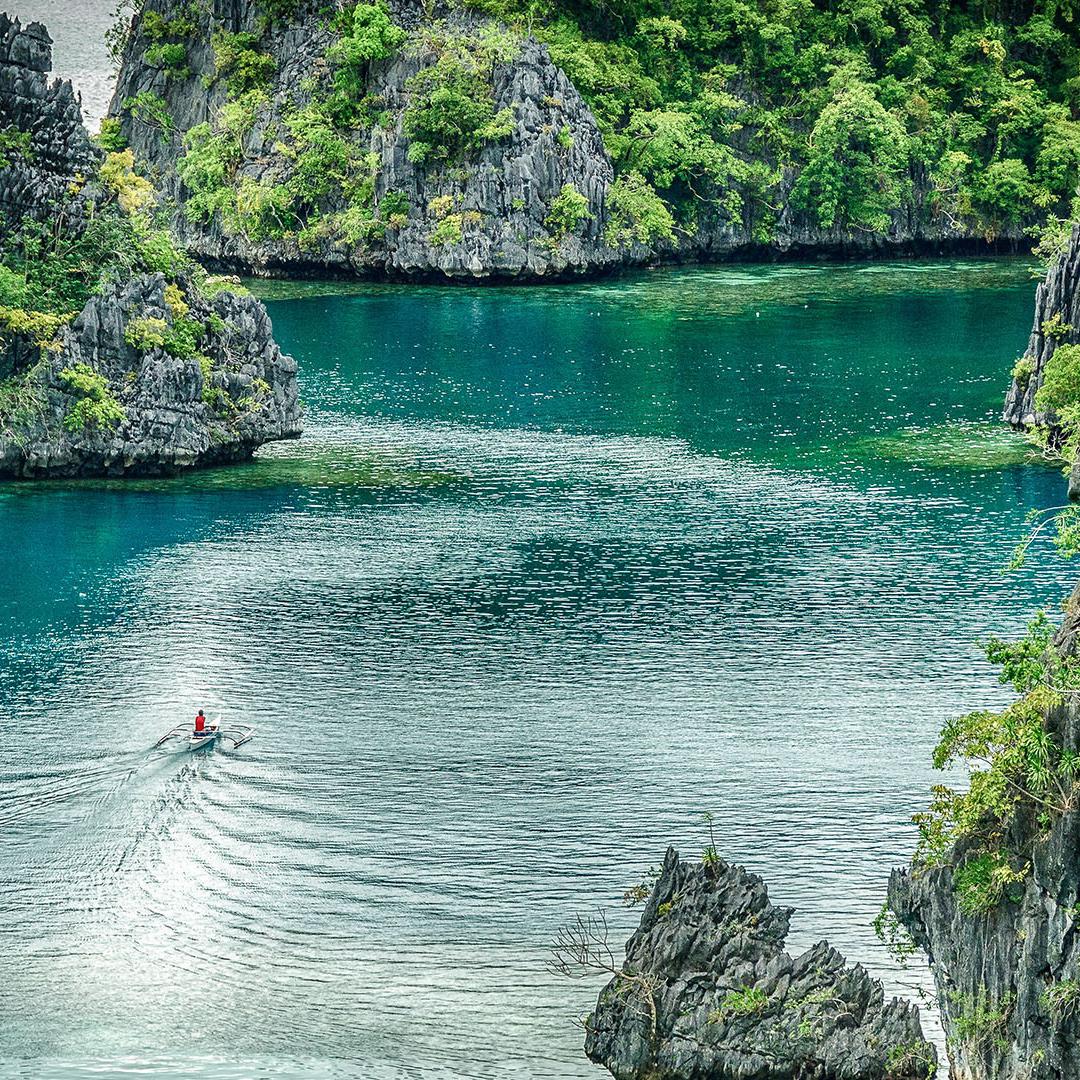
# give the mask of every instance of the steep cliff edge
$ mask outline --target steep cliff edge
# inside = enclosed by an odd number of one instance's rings
[[[195,256],[224,265],[261,272],[314,270],[416,276],[536,278],[614,266],[624,257],[604,240],[606,198],[613,176],[595,120],[573,86],[538,42],[514,38],[481,17],[456,11],[420,29],[417,10],[398,10],[396,23],[350,26],[347,13],[329,21],[321,8],[303,5],[288,19],[268,19],[265,5],[257,0],[220,0],[211,8],[180,8],[169,0],[147,0],[127,45],[112,110],[120,119],[122,137],[162,178],[163,187],[179,205],[172,227]],[[147,62],[172,43],[184,53],[179,70]],[[453,85],[452,94],[433,84],[435,71]]]
[[[1051,458],[1059,459],[1069,470],[1069,499],[1080,500],[1080,295],[1080,225],[1075,225],[1063,250],[1052,263],[1037,290],[1033,325],[1027,348],[1014,367],[1002,418],[1017,429],[1026,430]]]
[[[842,956],[823,941],[795,959],[783,950],[793,909],[774,907],[761,879],[716,857],[711,848],[701,864],[681,861],[677,852],[669,849],[636,931],[627,944],[623,968],[601,992],[595,1011],[586,1021],[586,1054],[621,1080],[759,1080],[901,1080],[934,1076],[937,1058],[933,1047],[923,1038],[917,1008],[896,999],[886,1003],[882,987],[859,966],[847,967]]]
[[[1047,365],[1058,346],[1080,344],[1080,225],[1073,228],[1069,242],[1047,271],[1043,281],[1037,286],[1033,327],[1027,348],[1014,370],[1003,413],[1004,420],[1017,428],[1028,428],[1048,423],[1047,411],[1037,408],[1035,397],[1042,384]]]
[[[913,868],[894,871],[889,885],[888,904],[930,959],[949,1048],[951,1075],[959,1080],[1074,1080],[1080,1073],[1080,817],[1073,792],[1073,755],[1080,751],[1080,704],[1072,692],[1045,700],[1037,725],[1024,736],[1030,746],[1038,747],[1043,729],[1047,754],[1042,768],[1062,778],[1043,787],[1015,772],[1013,784],[1036,788],[1017,797],[1002,821],[984,814],[938,857],[917,861]],[[1067,615],[1050,648],[1065,672],[1080,661],[1080,589],[1069,600]],[[1013,724],[1026,723],[1014,712]]]
[[[651,73],[621,71],[619,46],[574,39],[574,62],[595,103],[625,96],[627,81],[640,83],[641,108],[602,124],[546,44],[473,8],[400,0],[391,4],[292,0],[216,0],[212,3],[143,0],[126,41],[112,113],[112,136],[151,166],[177,207],[174,227],[192,252],[205,260],[258,273],[335,272],[399,277],[531,280],[594,272],[661,258],[718,258],[788,252],[856,253],[941,250],[984,243],[987,235],[1013,243],[1024,241],[1023,207],[978,211],[978,197],[960,188],[966,157],[955,155],[935,173],[905,155],[908,136],[862,84],[817,89],[813,109],[832,98],[817,136],[800,126],[803,107],[778,90],[790,131],[774,146],[768,133],[776,122],[747,71],[738,75],[720,52],[685,82],[698,87],[693,107],[668,108],[661,100],[660,77],[679,85],[666,59]],[[803,171],[790,146],[861,127],[867,128]],[[653,18],[658,34],[686,35],[680,23]],[[847,191],[858,176],[866,191]]]
[[[91,143],[69,82],[49,82],[52,44],[44,27],[0,16],[0,476],[29,477],[101,474],[153,474],[244,458],[265,441],[299,435],[300,420],[294,362],[276,347],[265,308],[250,296],[230,292],[183,256],[155,220],[153,187],[132,168],[131,154],[106,154]]]

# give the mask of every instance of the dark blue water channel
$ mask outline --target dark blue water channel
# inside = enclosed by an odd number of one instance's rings
[[[672,843],[693,854],[705,845],[702,811],[715,814],[720,853],[765,875],[776,900],[796,905],[792,948],[826,937],[905,995],[930,986],[922,968],[897,969],[871,932],[890,868],[911,855],[911,814],[926,803],[935,734],[948,715],[1004,700],[974,642],[991,631],[1015,631],[1038,605],[1058,603],[1075,572],[1046,553],[1013,576],[1000,571],[1030,509],[1062,501],[1061,475],[1026,461],[1023,444],[995,424],[1008,371],[1029,330],[1033,287],[1026,263],[680,269],[598,284],[522,290],[276,287],[270,304],[279,340],[299,358],[309,423],[304,441],[265,450],[251,466],[167,481],[0,487],[0,693],[6,717],[0,764],[0,1073],[17,1076],[601,1077],[584,1059],[575,1018],[588,1010],[599,983],[562,981],[544,971],[548,940],[575,913],[603,908],[619,943],[638,920],[620,897]],[[259,726],[253,743],[194,757],[148,749],[161,732],[199,707]]]

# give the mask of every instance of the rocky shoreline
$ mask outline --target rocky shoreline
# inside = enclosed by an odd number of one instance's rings
[[[175,250],[167,233],[156,224],[152,187],[132,169],[130,155],[107,153],[90,141],[69,81],[50,81],[52,43],[44,26],[0,17],[0,122],[5,148],[0,158],[0,280],[5,302],[0,304],[0,477],[25,479],[60,476],[169,474],[187,468],[243,460],[265,441],[299,436],[301,421],[294,361],[277,348],[265,307],[251,296],[213,279]]]

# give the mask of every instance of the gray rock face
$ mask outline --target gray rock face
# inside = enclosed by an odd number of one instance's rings
[[[397,0],[389,6],[397,23],[410,31],[410,39],[395,59],[370,65],[367,92],[379,104],[383,120],[348,136],[377,162],[374,201],[393,191],[408,195],[407,220],[364,242],[341,240],[254,239],[223,227],[220,220],[189,222],[180,211],[174,226],[194,253],[219,264],[256,273],[335,273],[413,278],[536,280],[565,277],[664,259],[704,259],[804,253],[863,254],[954,250],[959,246],[984,246],[977,228],[936,212],[927,176],[912,175],[911,202],[896,211],[885,234],[818,228],[810,216],[789,206],[787,198],[798,177],[789,171],[774,198],[783,207],[769,243],[760,242],[750,208],[739,222],[706,213],[695,231],[655,250],[635,240],[616,248],[604,238],[611,216],[612,167],[592,112],[544,46],[527,37],[509,58],[495,62],[492,74],[495,108],[509,110],[513,119],[510,135],[488,143],[456,166],[436,168],[411,164],[401,118],[410,98],[407,80],[432,59],[422,35],[435,10],[449,31],[479,31],[488,25],[481,16],[444,6]],[[182,206],[187,196],[175,173],[187,130],[217,116],[228,95],[224,79],[217,78],[211,36],[215,27],[261,35],[260,48],[277,60],[268,102],[245,140],[238,177],[280,184],[291,175],[293,163],[280,149],[281,117],[311,101],[313,87],[330,78],[325,53],[331,41],[324,5],[301,3],[296,16],[264,33],[259,0],[221,0],[196,11],[200,29],[187,38],[187,76],[147,63],[146,16],[176,14],[174,0],[147,0],[127,45],[111,110],[139,158],[154,166],[167,193]],[[554,235],[548,221],[552,204],[567,183],[586,199],[589,216],[563,236]],[[170,118],[168,131],[138,119],[129,104],[141,94],[154,94],[165,103]],[[435,233],[447,199],[462,220],[460,240]],[[329,214],[342,207],[332,201],[323,208]],[[1015,229],[1005,240],[1023,239]]]
[[[1080,1075],[1080,1014],[1066,996],[1057,1008],[1043,995],[1052,988],[1080,987],[1080,812],[1076,810],[1060,816],[1047,835],[1038,833],[1032,820],[1016,820],[1007,839],[1010,849],[1030,853],[1031,872],[1019,892],[984,914],[972,915],[961,911],[953,890],[953,871],[966,854],[964,846],[954,851],[944,865],[915,875],[908,869],[893,871],[887,902],[929,957],[950,1049],[951,1076],[957,1080],[1073,1080]],[[1067,749],[1080,750],[1080,704],[1074,700],[1050,716],[1049,724]],[[1065,656],[1076,655],[1080,642],[1080,592],[1070,599],[1069,612],[1053,645]]]
[[[67,205],[76,224],[84,211],[85,201],[71,197],[67,189],[76,175],[90,176],[96,171],[100,157],[82,123],[80,108],[69,81],[48,81],[52,65],[52,41],[43,25],[35,22],[23,28],[19,22],[0,12],[0,130],[29,134],[29,142],[25,151],[13,150],[3,152],[4,167],[0,171],[0,236],[29,218],[46,221],[59,203]]]
[[[881,985],[859,966],[847,967],[842,956],[824,940],[796,959],[783,950],[793,909],[773,907],[761,878],[719,860],[711,866],[680,861],[677,851],[670,848],[637,930],[627,944],[622,974],[605,987],[587,1024],[586,1053],[620,1080],[877,1080],[932,1076],[936,1069],[936,1051],[923,1037],[916,1007],[896,999],[886,1003]]]
[[[327,271],[420,278],[544,278],[617,265],[624,256],[604,243],[605,197],[614,175],[593,116],[563,72],[553,64],[545,47],[530,39],[523,42],[512,59],[492,66],[495,110],[509,109],[514,119],[511,135],[487,144],[460,167],[419,167],[409,162],[401,117],[410,96],[405,83],[432,59],[420,48],[403,50],[394,60],[372,64],[368,90],[394,122],[352,134],[353,141],[377,162],[375,202],[392,190],[408,198],[407,220],[380,240],[354,243],[339,240],[255,239],[224,229],[220,220],[193,223],[179,211],[173,226],[192,252],[205,260],[258,273]],[[216,80],[210,27],[218,25],[252,33],[259,25],[259,5],[248,0],[220,0],[214,14],[204,13],[201,31],[188,45],[189,79],[180,79],[145,65],[146,40],[138,21],[127,49],[110,113],[122,118],[124,134],[137,155],[161,173],[165,190],[182,204],[186,194],[175,173],[186,130],[217,115],[228,94],[223,80]],[[246,139],[238,178],[282,184],[292,174],[292,162],[279,149],[282,116],[311,102],[314,81],[326,76],[325,52],[333,39],[320,10],[269,31],[263,47],[279,61],[270,99]],[[553,244],[544,219],[566,183],[586,198],[591,216],[577,230]],[[174,128],[168,134],[141,122],[124,103],[151,92],[167,103]],[[461,217],[461,240],[443,243],[432,235],[447,212]],[[474,32],[484,21],[458,11],[447,18],[448,32]],[[171,0],[148,0],[144,11],[170,12]],[[326,216],[345,209],[344,201],[331,197],[323,209]],[[416,11],[398,12],[403,23],[415,19]]]
[[[117,285],[90,300],[71,326],[62,329],[58,349],[43,349],[40,361],[29,342],[15,345],[33,364],[17,424],[0,425],[0,475],[28,478],[89,475],[160,475],[188,468],[243,460],[264,442],[300,435],[295,360],[281,353],[272,336],[270,321],[261,302],[225,291],[209,302],[189,291],[190,320],[218,327],[205,335],[204,353],[213,364],[208,375],[197,357],[179,360],[160,347],[143,352],[128,344],[125,333],[136,319],[174,320],[165,298],[165,279],[161,274],[141,276]],[[71,414],[80,397],[63,374],[81,363],[103,376],[125,416],[115,427],[71,424]]]
[[[159,273],[112,282],[55,334],[43,334],[9,319],[0,342],[0,476],[23,478],[99,474],[154,474],[242,459],[264,442],[300,434],[295,362],[276,347],[266,309],[250,296],[221,291],[204,297],[197,283],[183,276],[170,283]],[[90,214],[122,214],[103,186],[94,182],[103,156],[88,139],[70,83],[48,81],[52,43],[40,23],[24,27],[0,14],[0,128],[29,134],[27,148],[6,154],[0,170],[0,245],[31,219],[51,222],[68,237],[78,237]],[[156,345],[132,333],[148,318],[158,330],[173,330],[182,322],[198,336],[192,349]],[[94,406],[104,401],[113,411],[106,419]]]
[[[1035,406],[1034,397],[1042,382],[1044,367],[1059,344],[1080,344],[1080,225],[1073,229],[1069,244],[1051,267],[1037,289],[1033,327],[1024,358],[1030,362],[1030,373],[1026,378],[1014,379],[1007,394],[1003,416],[1005,421],[1019,428],[1052,422],[1053,418],[1039,413]]]

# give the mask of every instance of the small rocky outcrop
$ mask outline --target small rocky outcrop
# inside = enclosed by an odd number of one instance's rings
[[[1003,419],[1014,427],[1023,428],[1052,423],[1053,418],[1040,413],[1035,404],[1035,396],[1042,382],[1045,366],[1059,344],[1080,344],[1080,226],[1075,226],[1065,249],[1052,264],[1037,289],[1033,325],[1027,349],[1018,363],[1006,398]]]
[[[42,347],[23,334],[13,334],[6,349],[9,362],[16,356],[25,357],[18,397],[13,411],[0,419],[0,476],[27,478],[97,475],[161,475],[191,468],[245,460],[262,443],[300,434],[295,361],[276,346],[265,307],[253,298],[224,291],[208,301],[192,286],[184,290],[184,323],[198,327],[203,340],[199,355],[173,356],[161,345],[132,344],[132,330],[155,333],[180,321],[165,289],[180,288],[158,273],[118,282],[90,300],[71,324],[60,329],[55,339]]]
[[[266,309],[250,295],[230,291],[177,253],[155,221],[150,185],[131,170],[124,157],[109,157],[92,142],[81,121],[79,105],[68,81],[49,81],[51,42],[45,28],[0,15],[0,260],[6,301],[0,304],[0,476],[25,478],[101,474],[154,474],[242,459],[264,442],[300,434],[295,362],[276,347]],[[20,278],[48,279],[51,265],[56,279],[71,273],[87,279],[82,293],[63,290],[63,282],[34,290]],[[78,310],[62,310],[58,296],[79,295]]]
[[[595,1012],[587,1020],[586,1054],[621,1080],[891,1080],[935,1075],[936,1051],[923,1037],[917,1007],[897,999],[886,1002],[881,984],[858,965],[852,967],[824,940],[797,958],[783,950],[793,909],[773,906],[761,878],[719,859],[699,864],[681,861],[675,849],[669,849],[637,930],[629,940],[622,972],[601,991]]]
[[[949,1047],[951,1075],[959,1080],[1075,1080],[1080,1071],[1080,815],[1074,808],[1056,818],[1049,830],[1040,829],[1033,813],[1017,815],[1005,841],[1009,850],[1024,854],[1030,866],[1023,882],[1010,889],[990,911],[964,912],[955,886],[954,874],[977,845],[973,839],[957,844],[943,864],[931,868],[895,869],[889,883],[888,904],[929,958]],[[1080,705],[1074,697],[1050,714],[1047,725],[1066,750],[1080,751]],[[1080,645],[1080,588],[1069,600],[1067,615],[1053,645],[1063,657],[1077,656]]]
[[[75,175],[90,176],[96,171],[100,158],[83,124],[79,104],[69,81],[47,79],[52,67],[52,42],[44,25],[34,22],[23,28],[19,21],[0,13],[0,130],[8,137],[0,154],[0,205],[4,223],[19,224],[26,216],[45,221],[57,206],[66,206],[78,217],[83,205],[67,191]]]

